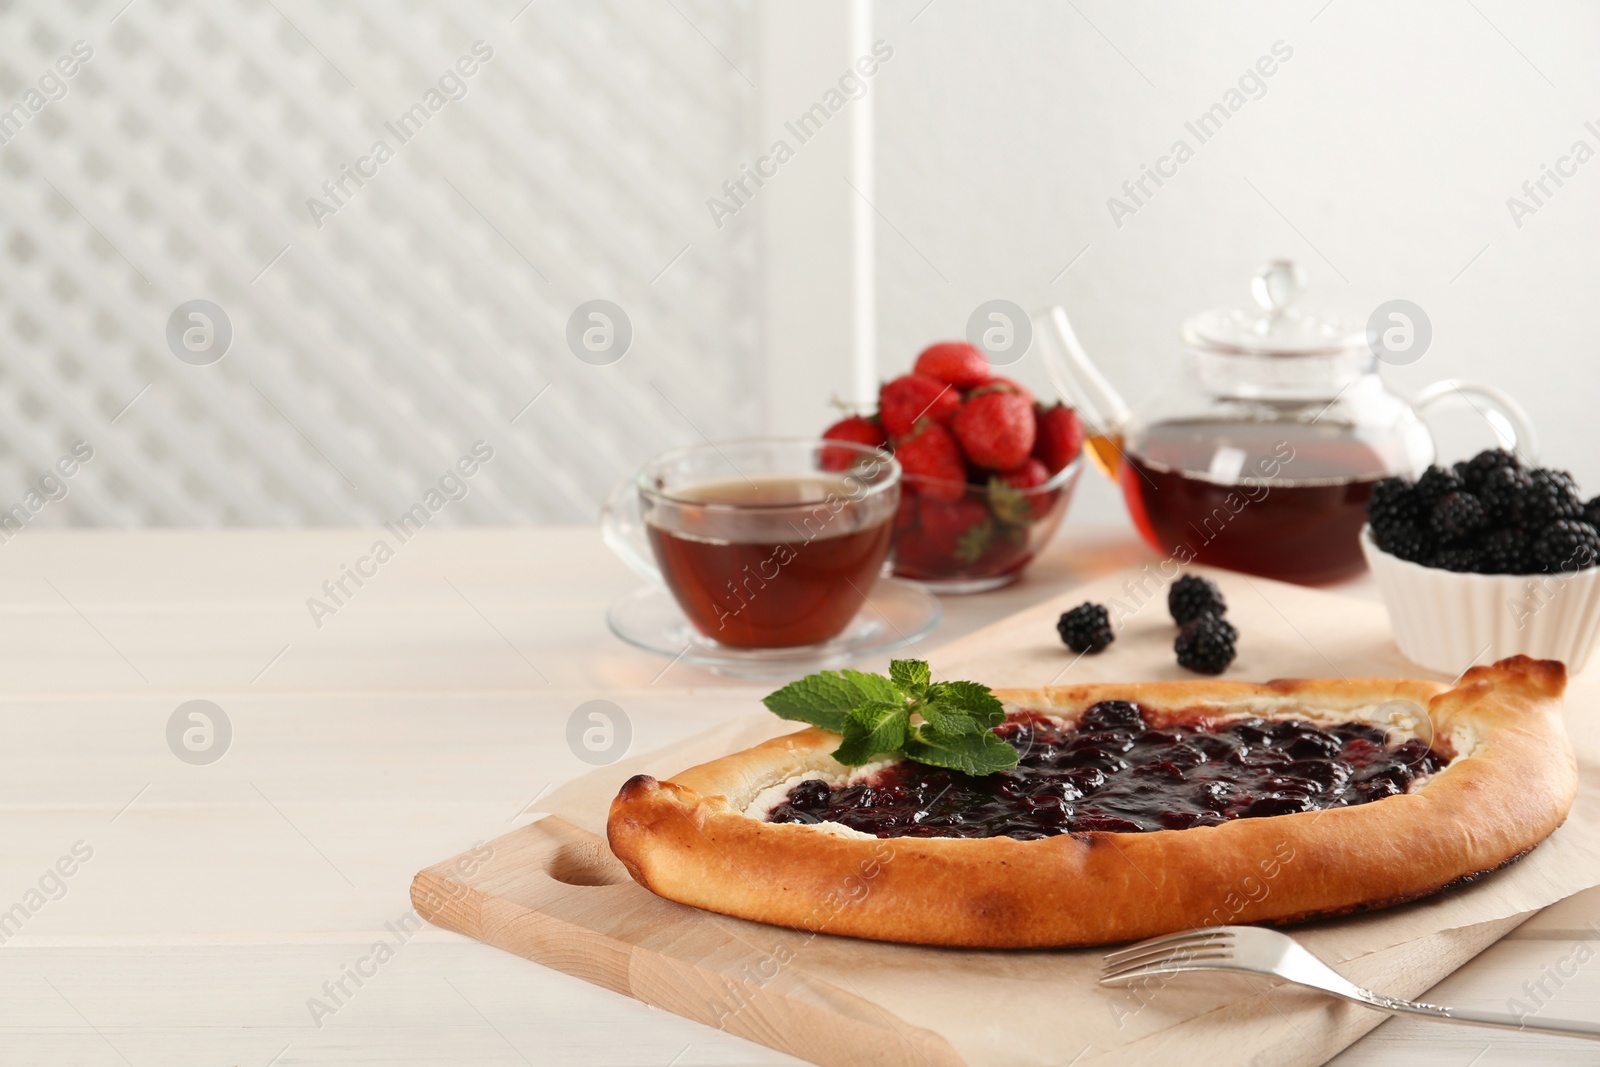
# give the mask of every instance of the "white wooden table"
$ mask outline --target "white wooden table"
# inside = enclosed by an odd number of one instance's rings
[[[634,583],[588,529],[423,531],[316,625],[305,601],[369,550],[375,531],[25,532],[0,548],[0,761],[0,1064],[21,1064],[559,1064],[698,1065],[797,1061],[431,927],[397,937],[414,871],[530,818],[543,791],[590,769],[567,748],[566,720],[580,702],[606,697],[626,710],[635,749],[661,746],[748,711],[764,688],[740,685],[630,649],[605,631],[603,606]],[[1600,926],[1600,894],[1589,893],[1547,910],[1433,992],[1444,1003],[1498,1008],[1541,977],[1554,996],[1547,1013],[1596,1018],[1600,964],[1589,960]],[[1594,1046],[1392,1021],[1340,1057],[1337,1063],[1443,1065],[1593,1062]],[[1123,528],[1074,528],[1010,591],[950,601],[932,647],[1079,582],[1145,557]],[[168,746],[168,721],[180,703],[215,701],[233,728],[225,756],[205,766],[181,761]],[[1558,986],[1546,974],[1577,969]]]

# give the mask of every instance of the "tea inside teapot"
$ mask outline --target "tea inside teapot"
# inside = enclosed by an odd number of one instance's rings
[[[1312,583],[1331,582],[1360,572],[1365,566],[1358,539],[1372,487],[1392,469],[1378,450],[1350,436],[1346,428],[1316,424],[1228,422],[1183,419],[1148,426],[1120,465],[1119,479],[1129,511],[1142,536],[1158,551],[1208,564],[1285,580]]]

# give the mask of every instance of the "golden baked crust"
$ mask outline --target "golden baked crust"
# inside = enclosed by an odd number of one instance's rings
[[[1576,796],[1578,771],[1560,719],[1565,666],[1519,656],[1468,671],[1454,688],[1406,678],[1281,680],[1259,685],[1224,681],[1160,682],[995,691],[1003,703],[1071,720],[1098,700],[1121,699],[1192,718],[1195,707],[1215,705],[1217,715],[1308,716],[1343,722],[1352,711],[1398,698],[1424,705],[1433,724],[1435,748],[1454,759],[1410,792],[1352,807],[1229,821],[1221,825],[1140,833],[1083,832],[1027,841],[1006,838],[876,838],[831,824],[770,823],[744,813],[759,793],[808,771],[849,772],[830,758],[838,736],[812,727],[685,771],[666,782],[640,775],[626,782],[610,809],[610,847],[640,884],[663,897],[724,914],[802,929],[891,941],[973,947],[1059,947],[1131,940],[1206,925],[1289,921],[1410,901],[1507,864],[1536,846],[1564,820]]]

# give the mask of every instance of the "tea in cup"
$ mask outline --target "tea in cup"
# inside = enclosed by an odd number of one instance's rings
[[[877,448],[837,441],[760,439],[683,447],[658,456],[613,491],[602,514],[602,531],[608,545],[643,577],[666,587],[697,632],[722,644],[741,649],[780,649],[822,644],[843,632],[871,593],[889,550],[900,494],[901,469],[893,457]]]

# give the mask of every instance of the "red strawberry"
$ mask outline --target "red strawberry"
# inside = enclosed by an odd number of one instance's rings
[[[891,438],[897,439],[911,432],[918,419],[926,417],[938,422],[946,421],[961,402],[960,392],[947,383],[923,374],[912,373],[890,380],[881,387],[879,401],[881,423]]]
[[[894,571],[896,575],[918,579],[936,579],[944,576],[943,571],[949,568],[945,558],[928,542],[922,529],[914,525],[896,532],[893,543]]]
[[[1049,480],[1050,474],[1043,462],[1036,458],[1030,456],[1018,467],[1001,475],[1000,480],[1015,489],[1025,492],[1043,485]]]
[[[1008,392],[1025,397],[1030,403],[1034,403],[1034,397],[1030,390],[1013,380],[1001,377],[990,377],[977,384],[967,394],[968,398],[976,394],[991,392]]]
[[[1002,520],[1018,524],[1042,518],[1049,512],[1057,494],[1053,492],[1040,492],[1040,488],[1048,482],[1051,476],[1044,463],[1030,456],[1018,468],[998,476],[999,486],[991,485],[990,498],[991,507]]]
[[[964,391],[990,378],[990,367],[986,358],[973,346],[965,342],[942,342],[929,346],[916,358],[913,371],[935,378]]]
[[[1057,473],[1071,463],[1082,450],[1085,434],[1081,421],[1074,409],[1058,403],[1052,407],[1039,409],[1037,413],[1038,430],[1033,455],[1042,461],[1051,474]]]
[[[895,453],[902,466],[906,478],[917,493],[928,499],[949,501],[960,499],[965,492],[965,467],[955,439],[945,427],[927,417],[917,421],[914,431],[898,441]]]
[[[994,471],[1010,471],[1022,465],[1033,449],[1036,437],[1036,425],[1033,407],[1030,400],[1014,392],[978,390],[962,404],[953,421],[956,434],[967,457],[982,468]]]
[[[910,485],[902,484],[901,494],[895,519],[895,529],[898,534],[913,527],[916,523],[918,510],[918,500]]]
[[[947,560],[961,553],[964,537],[968,543],[967,555],[973,558],[960,561],[969,563],[983,552],[986,543],[978,544],[984,537],[984,532],[975,529],[991,522],[990,511],[980,499],[964,496],[951,502],[924,498],[919,509],[924,539],[931,550]]]
[[[985,576],[998,576],[1014,573],[1026,565],[1038,549],[1030,545],[1028,537],[1018,529],[1001,527],[990,539],[982,556],[973,569]]]
[[[849,416],[830,426],[822,435],[823,439],[841,441],[882,448],[887,444],[887,439],[878,421],[864,416]],[[839,448],[823,448],[820,460],[822,468],[829,471],[842,471],[850,469],[858,459],[862,458],[861,454],[853,449]]]

